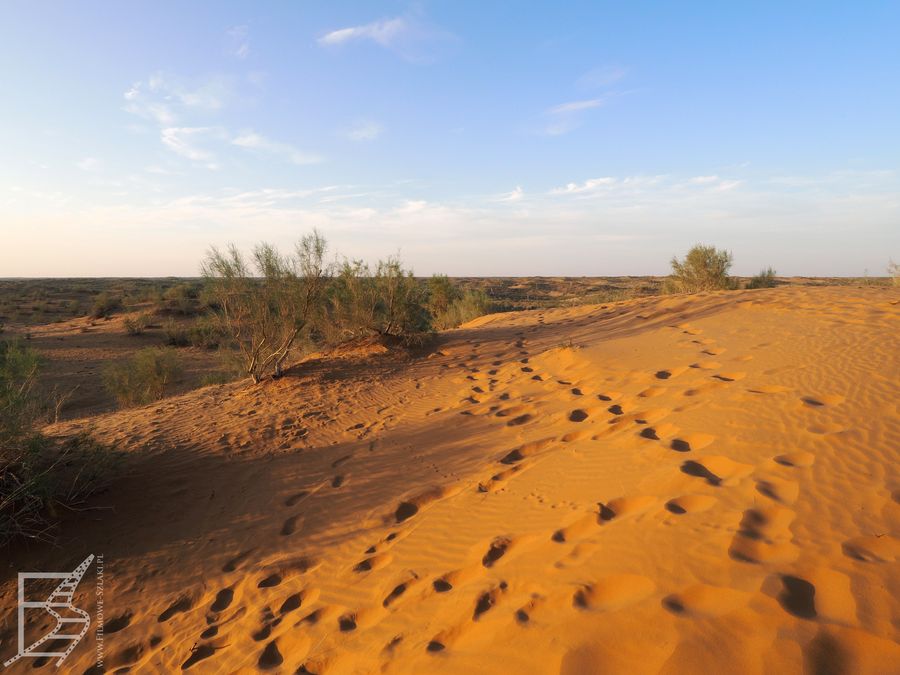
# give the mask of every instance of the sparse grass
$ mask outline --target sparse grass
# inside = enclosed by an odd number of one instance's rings
[[[771,267],[763,270],[757,275],[750,279],[747,285],[747,289],[772,288],[777,285],[776,276],[776,271]]]
[[[111,475],[115,456],[85,434],[62,440],[46,438],[38,430],[48,410],[39,393],[37,382],[40,360],[35,351],[16,342],[0,341],[0,547],[19,537],[48,540],[59,508],[74,508],[102,487]]]
[[[439,330],[454,328],[493,311],[492,304],[487,296],[483,291],[475,290],[469,290],[451,301],[445,311],[434,314],[433,319],[433,327]]]
[[[170,349],[149,347],[140,350],[124,361],[109,365],[104,372],[104,383],[107,389],[116,399],[120,406],[127,407],[146,404],[161,399],[165,394],[166,389],[181,372],[181,364],[177,353]]]

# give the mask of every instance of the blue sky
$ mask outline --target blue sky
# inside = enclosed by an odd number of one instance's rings
[[[842,275],[883,274],[889,257],[900,258],[900,4],[888,2],[829,3],[473,2],[40,2],[4,2],[0,36],[0,223],[0,276],[194,275],[209,244],[271,242],[287,245],[317,226],[341,255],[374,259],[399,251],[418,274],[485,275],[606,275],[666,273],[670,257],[701,241],[732,249],[740,275],[772,264],[781,274]]]

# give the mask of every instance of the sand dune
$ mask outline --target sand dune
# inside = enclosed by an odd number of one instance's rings
[[[888,288],[791,288],[651,298],[600,306],[492,315],[442,335],[433,354],[420,359],[350,357],[338,363],[311,362],[279,381],[207,388],[143,408],[56,426],[56,434],[85,426],[129,452],[125,475],[95,503],[110,508],[74,515],[66,524],[60,546],[14,552],[2,586],[3,607],[14,606],[15,569],[67,568],[91,552],[106,555],[106,672],[129,666],[132,672],[434,673],[900,673],[900,361],[900,292]],[[64,667],[80,674],[94,664],[92,649],[74,652]]]

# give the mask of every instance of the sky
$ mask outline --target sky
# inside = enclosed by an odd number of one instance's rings
[[[439,2],[241,2],[5,0],[0,35],[0,276],[196,276],[208,247],[269,241],[285,248],[315,227],[327,237],[332,254],[372,261],[398,252],[414,273],[459,276],[551,275],[584,276],[666,274],[670,258],[701,242],[732,250],[735,274],[750,275],[769,265],[783,275],[883,276],[889,258],[900,259],[900,2],[502,2],[447,0]]]

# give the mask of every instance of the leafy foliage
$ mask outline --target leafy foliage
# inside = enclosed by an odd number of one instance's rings
[[[683,260],[673,257],[671,261],[672,273],[669,279],[672,289],[678,292],[685,292],[690,293],[714,290],[730,289],[735,287],[734,281],[728,277],[728,273],[732,264],[732,254],[728,251],[717,249],[713,246],[702,245],[698,244],[691,249]]]

